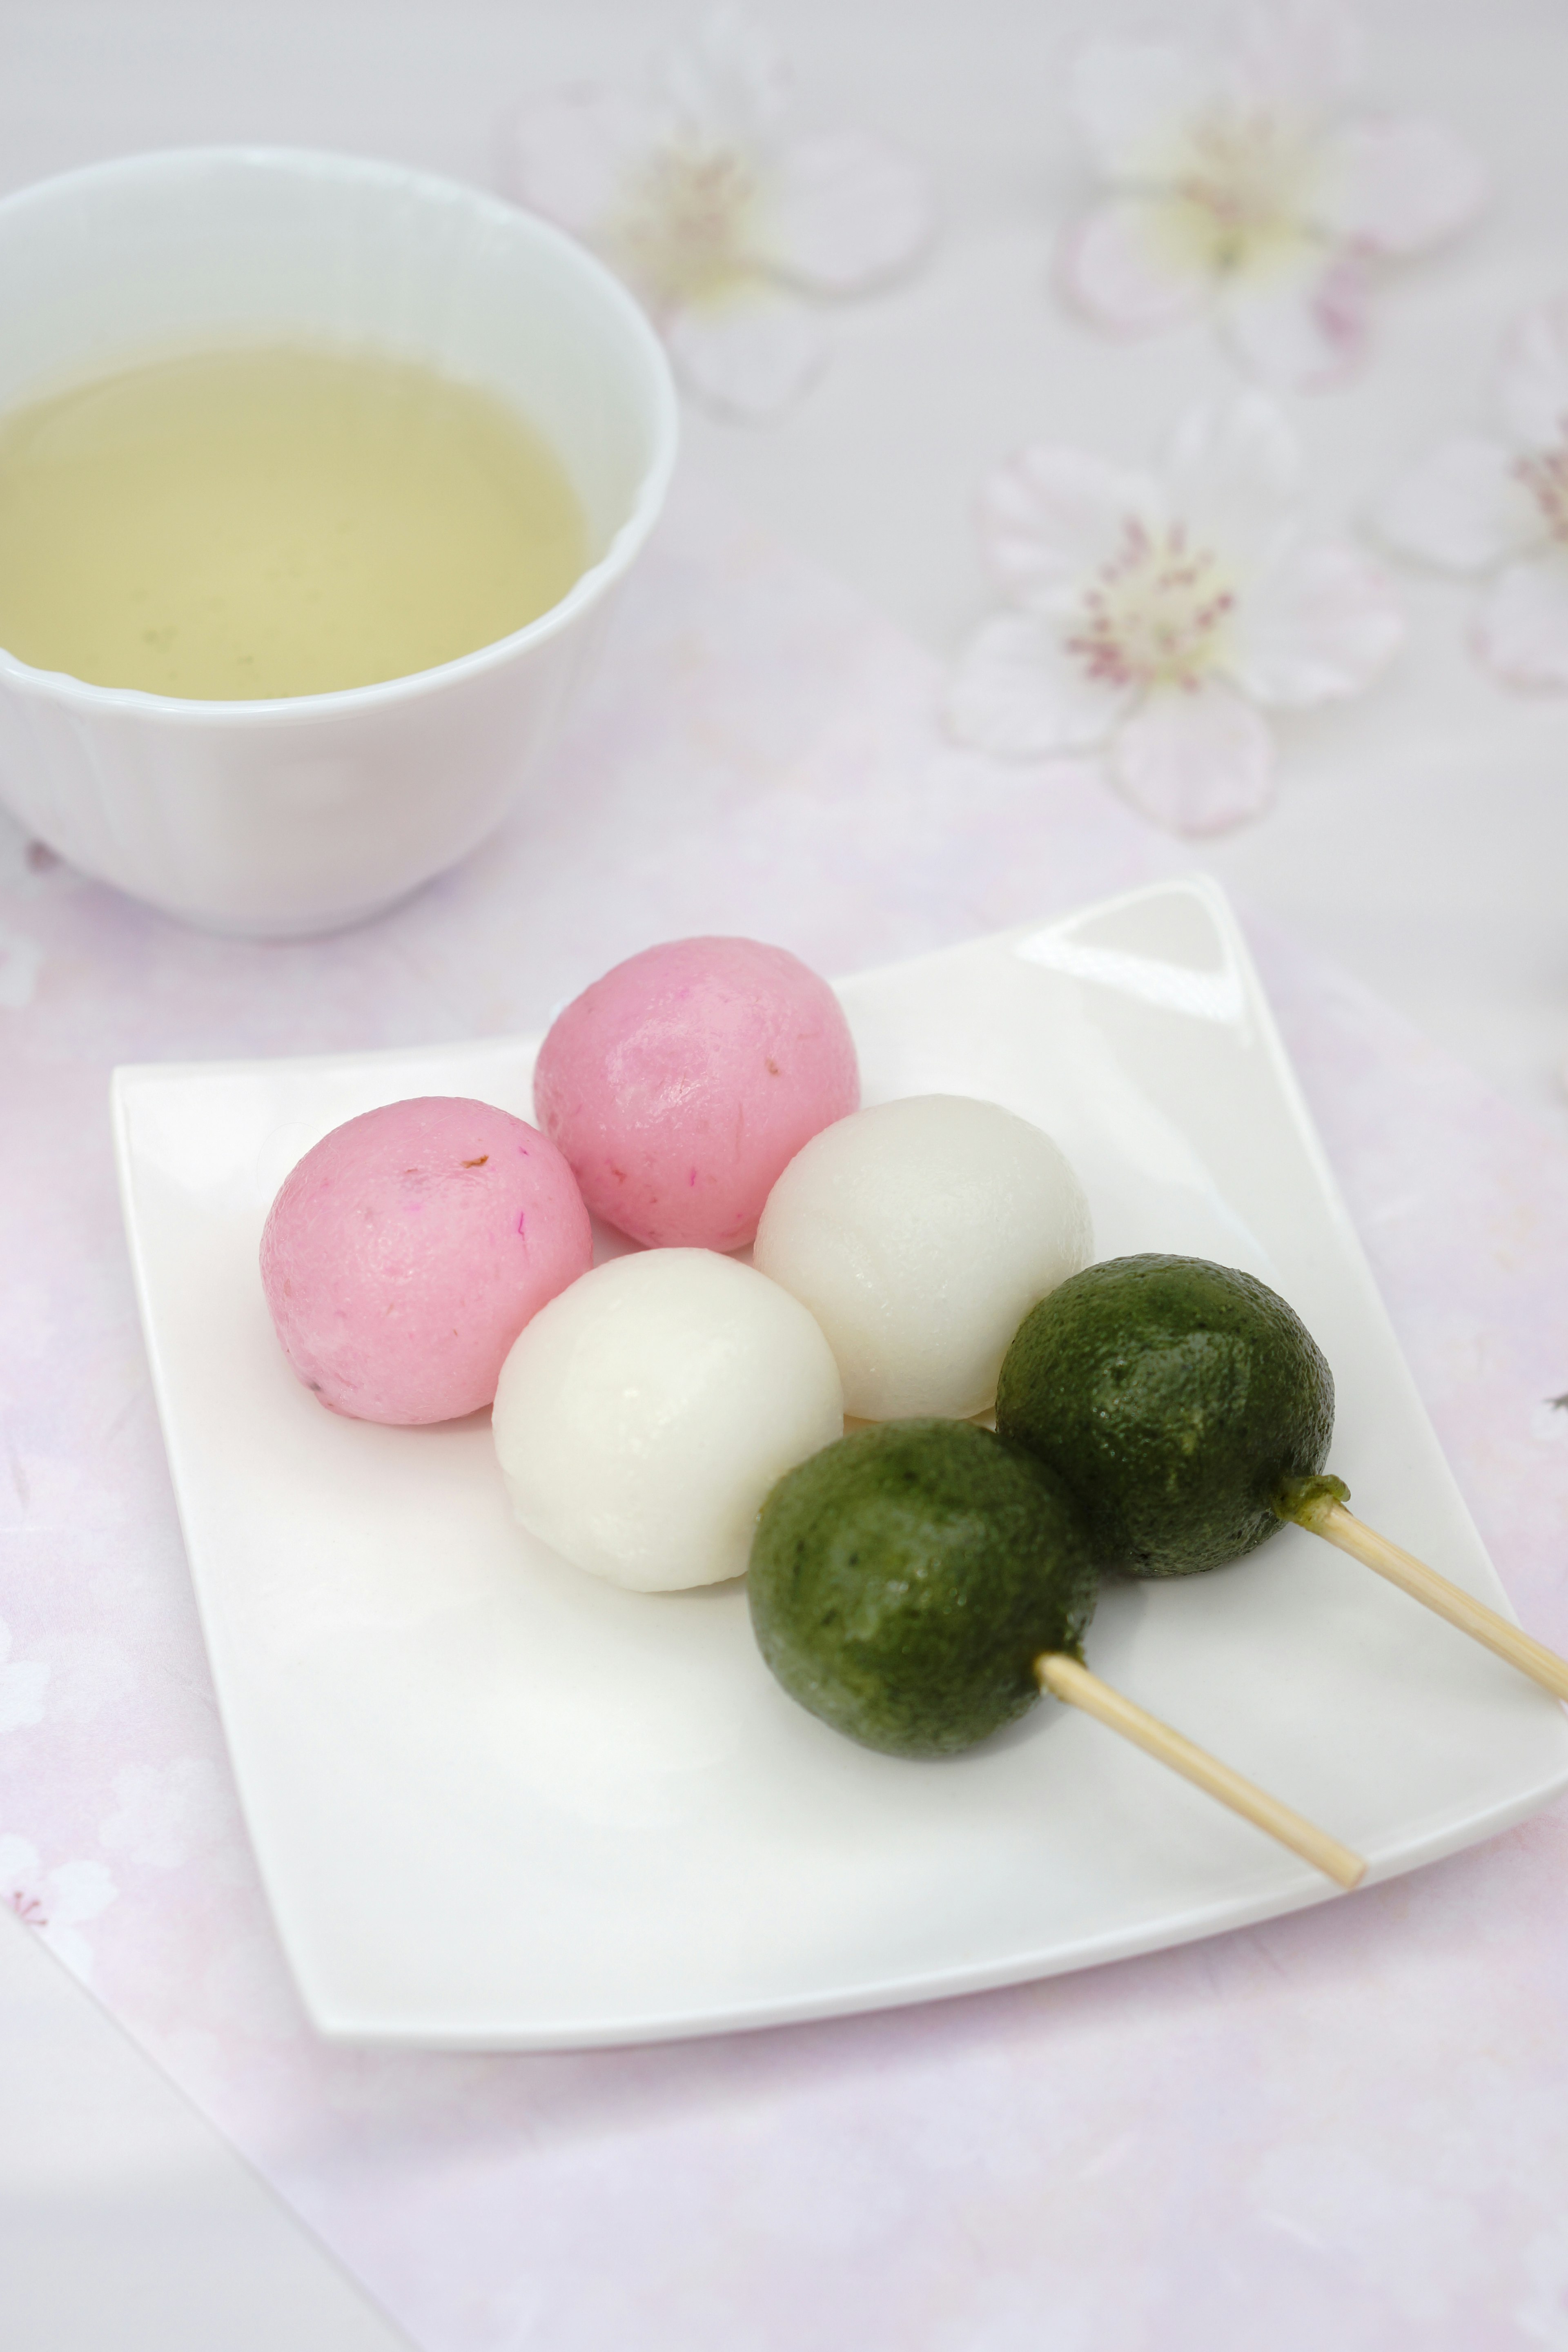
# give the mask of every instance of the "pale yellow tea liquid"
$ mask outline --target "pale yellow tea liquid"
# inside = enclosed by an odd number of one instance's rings
[[[28,664],[97,683],[184,698],[237,699],[316,694],[417,673],[499,640],[556,604],[587,563],[584,521],[563,467],[542,438],[500,399],[418,366],[369,353],[279,346],[216,350],[131,368],[0,417],[0,645]]]

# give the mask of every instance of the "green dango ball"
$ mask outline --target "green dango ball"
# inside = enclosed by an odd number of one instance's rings
[[[1043,1651],[1078,1655],[1098,1592],[1098,1579],[1080,1517],[1058,1481],[1021,1451],[973,1423],[926,1419],[880,1424],[846,1436],[784,1475],[764,1502],[751,1556],[748,1586],[752,1623],[763,1658],[788,1694],[834,1727],[870,1748],[907,1757],[938,1757],[963,1750],[1020,1716],[1040,1696],[1032,1666]]]
[[[1333,1382],[1330,1367],[1293,1308],[1267,1285],[1244,1272],[1188,1257],[1146,1255],[1100,1262],[1068,1279],[1031,1311],[1012,1341],[998,1380],[997,1428],[1059,1476],[1078,1500],[1100,1567],[1145,1578],[1196,1574],[1248,1553],[1278,1530],[1292,1482],[1317,1478],[1326,1460],[1333,1425]]]

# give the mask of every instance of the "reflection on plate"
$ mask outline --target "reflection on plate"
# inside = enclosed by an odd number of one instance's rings
[[[430,1430],[392,1431],[328,1416],[294,1381],[272,1339],[255,1263],[270,1196],[300,1151],[344,1118],[409,1094],[472,1094],[528,1116],[532,1047],[500,1041],[363,1056],[117,1073],[114,1112],[123,1197],[161,1412],[224,1719],[248,1822],[282,1939],[311,2016],[328,2034],[418,2044],[529,2049],[638,2041],[874,2008],[1048,1974],[1267,1917],[1328,1896],[1317,1874],[1088,1720],[1051,1704],[966,1758],[919,1765],[858,1749],[799,1710],[773,1685],[752,1648],[741,1588],[646,1597],[603,1587],[535,1546],[510,1521],[483,1416]],[[1508,1605],[1436,1446],[1295,1087],[1239,934],[1217,888],[1166,885],[845,984],[869,1101],[934,1090],[995,1098],[1053,1132],[1087,1184],[1101,1255],[1153,1248],[1201,1255],[1257,1272],[1296,1304],[1337,1371],[1340,1423],[1332,1458],[1365,1517],[1499,1608]],[[1098,1671],[1370,1857],[1375,1876],[1408,1868],[1505,1827],[1568,1784],[1568,1726],[1551,1699],[1351,1561],[1291,1528],[1244,1563],[1188,1583],[1108,1588],[1089,1643]]]

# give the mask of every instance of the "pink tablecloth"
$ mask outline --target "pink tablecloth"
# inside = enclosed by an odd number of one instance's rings
[[[5,1462],[0,1467],[0,1899],[9,1899],[429,2352],[1162,2352],[1175,2342],[1219,2352],[1474,2352],[1493,2346],[1568,2347],[1568,1823],[1560,1809],[1445,1865],[1268,1927],[1073,1978],[896,2014],[671,2047],[552,2057],[398,2057],[324,2048],[304,2024],[277,1950],[236,1809],[151,1402],[114,1197],[104,1094],[115,1061],[328,1051],[535,1027],[589,976],[650,939],[705,929],[760,933],[840,971],[1044,914],[1170,868],[1171,854],[1078,771],[997,768],[942,740],[930,660],[838,590],[689,492],[627,598],[594,706],[551,773],[548,803],[401,913],[346,939],[286,949],[235,944],[174,929],[0,836],[0,1024],[4,1024]],[[1568,1154],[1351,983],[1267,935],[1254,940],[1300,1072],[1440,1435],[1526,1622],[1568,1647]]]

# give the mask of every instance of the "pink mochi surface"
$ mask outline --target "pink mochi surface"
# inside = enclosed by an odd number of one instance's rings
[[[535,1313],[588,1268],[593,1252],[590,1219],[570,1169],[552,1143],[523,1120],[478,1100],[434,1097],[405,1100],[364,1114],[331,1131],[300,1160],[281,1186],[268,1218],[259,1252],[263,1286],[279,1340],[295,1373],[331,1411],[370,1421],[410,1425],[455,1418],[490,1403],[510,1344]]]
[[[565,1154],[592,1212],[644,1244],[737,1250],[752,1242],[766,1196],[785,1165],[812,1136],[858,1108],[860,1084],[853,1041],[837,999],[826,982],[785,950],[744,939],[699,938],[656,945],[616,967],[564,1008],[543,1042],[534,1074],[535,1117]]]

